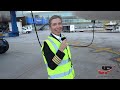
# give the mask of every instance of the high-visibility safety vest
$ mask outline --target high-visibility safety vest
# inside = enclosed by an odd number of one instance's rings
[[[65,55],[62,60],[60,64],[59,62],[59,65],[53,70],[49,68],[45,57],[44,54],[44,52],[42,52],[42,53],[44,60],[45,63],[47,68],[48,75],[48,79],[74,79],[75,75],[74,69],[71,61],[71,54],[69,46],[68,45],[66,49],[64,49],[63,53],[64,51]],[[61,44],[60,42],[51,36],[48,36],[48,39],[44,41],[46,42],[53,53],[54,53],[55,55],[58,50]],[[41,49],[42,50],[44,46],[44,44]]]

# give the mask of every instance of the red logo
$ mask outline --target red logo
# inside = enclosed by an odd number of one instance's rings
[[[103,75],[110,73],[112,70],[113,66],[102,66],[102,69],[100,70],[98,70],[99,75],[100,74],[105,74]]]
[[[108,71],[102,70],[98,70],[98,73],[101,74],[107,74],[112,70],[106,70]]]

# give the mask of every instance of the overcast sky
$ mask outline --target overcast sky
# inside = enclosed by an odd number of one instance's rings
[[[70,11],[32,11],[34,15],[45,16],[49,16],[50,14],[50,16],[55,14],[65,16],[71,16],[72,14],[72,12]],[[16,14],[17,17],[24,16],[31,16],[31,11],[17,11]]]
[[[79,17],[80,18],[86,19],[97,20],[120,20],[120,11],[33,11],[34,15],[36,14],[37,16],[37,14],[43,16],[53,15],[56,14],[64,16],[69,16],[74,15]],[[17,16],[21,15],[25,14],[23,15],[28,15],[29,16],[30,15],[30,11],[25,11],[21,12],[19,11],[17,15]]]
[[[33,11],[34,15],[46,16],[51,15],[58,14],[59,15],[68,16],[75,15],[81,18],[95,20],[120,20],[120,11],[38,11],[40,12],[36,11]],[[24,16],[31,16],[30,11],[16,11],[16,15],[17,17]],[[0,16],[2,16],[6,17],[10,16],[10,11],[0,11]]]

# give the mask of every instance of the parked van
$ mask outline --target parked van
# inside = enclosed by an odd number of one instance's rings
[[[75,32],[75,26],[73,25],[63,25],[63,32]]]
[[[31,33],[32,31],[32,27],[30,26],[24,26],[26,27],[22,27],[22,33]]]

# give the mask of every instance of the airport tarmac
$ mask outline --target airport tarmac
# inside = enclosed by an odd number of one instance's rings
[[[96,32],[94,38],[94,40],[91,46],[87,47],[74,47],[70,46],[72,57],[73,64],[75,71],[76,75],[75,79],[120,79],[120,33],[100,33]],[[0,79],[47,79],[47,73],[46,66],[45,66],[41,52],[41,49],[36,36],[35,32],[33,32],[29,34],[22,34],[18,37],[7,37],[5,38],[9,43],[10,48],[9,49],[5,54],[1,54],[0,57]],[[76,32],[70,33],[64,32],[66,33],[61,33],[63,34],[67,37],[68,43],[74,45],[87,45],[91,42],[93,35],[91,32]],[[49,30],[45,30],[43,31],[38,31],[39,37],[42,44],[45,39],[46,39],[50,32]],[[97,71],[102,70],[101,67],[104,65],[112,66],[113,67],[111,71],[110,72],[106,74],[102,74]]]

